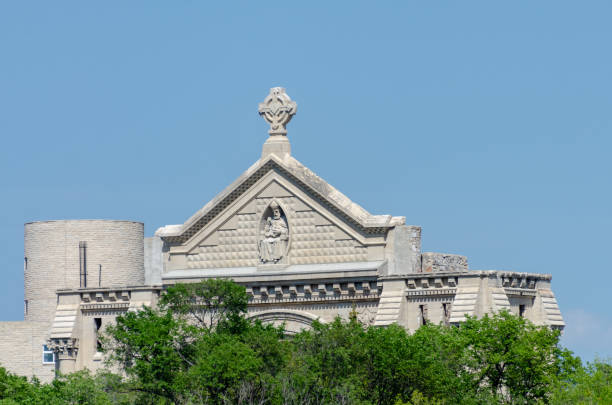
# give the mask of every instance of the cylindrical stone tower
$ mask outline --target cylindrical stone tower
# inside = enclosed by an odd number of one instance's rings
[[[24,272],[26,320],[52,323],[57,302],[56,290],[61,289],[95,288],[100,287],[124,287],[144,284],[144,226],[141,222],[106,220],[61,220],[57,221],[30,222],[25,224],[25,255]]]

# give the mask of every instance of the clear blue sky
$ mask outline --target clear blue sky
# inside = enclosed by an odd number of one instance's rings
[[[300,107],[288,128],[294,156],[373,214],[405,215],[408,223],[423,226],[423,250],[467,254],[472,268],[552,273],[554,290],[568,325],[563,343],[585,358],[612,355],[612,264],[612,161],[612,5],[609,1],[419,2],[291,2],[120,1],[1,2],[0,9],[0,253],[2,257],[0,320],[21,320],[23,308],[23,224],[27,221],[74,218],[108,218],[144,221],[149,236],[160,226],[183,222],[257,159],[268,128],[256,111],[271,86],[283,86]]]

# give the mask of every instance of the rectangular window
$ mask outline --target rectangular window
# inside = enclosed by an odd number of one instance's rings
[[[519,304],[519,315],[520,317],[524,317],[525,315],[525,305],[521,304],[520,306]]]
[[[102,319],[100,318],[94,318],[95,335],[96,337],[95,342],[96,340],[96,349],[99,353],[102,349],[102,344],[100,339],[99,338],[100,330],[102,326]]]
[[[426,325],[428,321],[427,318],[427,309],[426,305],[419,305],[419,306],[421,325]]]
[[[449,324],[450,316],[450,303],[442,303],[443,322],[446,326],[447,325]]]
[[[55,355],[53,351],[49,349],[47,345],[43,345],[43,364],[54,364],[55,362]]]

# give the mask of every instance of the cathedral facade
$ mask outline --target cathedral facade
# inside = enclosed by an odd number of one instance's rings
[[[426,323],[457,324],[467,316],[478,316],[506,309],[537,324],[563,329],[564,323],[551,287],[551,275],[509,271],[469,269],[466,256],[421,251],[421,227],[405,224],[404,216],[372,215],[315,174],[292,156],[286,126],[297,111],[297,106],[281,88],[273,88],[259,107],[259,113],[270,125],[269,136],[263,146],[261,157],[236,180],[182,224],[162,227],[152,237],[144,238],[143,223],[126,221],[82,220],[33,222],[25,225],[24,283],[25,287],[25,321],[0,323],[0,363],[10,371],[48,381],[58,370],[65,373],[85,368],[95,370],[104,366],[98,338],[116,316],[142,307],[155,305],[164,288],[176,283],[195,282],[208,278],[228,278],[245,286],[249,298],[248,317],[285,326],[289,335],[307,327],[315,320],[329,322],[339,315],[346,318],[354,308],[363,323],[380,326],[397,323],[411,331]]]

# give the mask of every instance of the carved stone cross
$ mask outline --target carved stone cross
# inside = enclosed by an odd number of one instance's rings
[[[286,93],[284,88],[280,87],[275,87],[270,89],[270,92],[263,102],[259,104],[259,113],[270,125],[269,135],[286,135],[287,133],[286,126],[297,111],[297,105]]]

